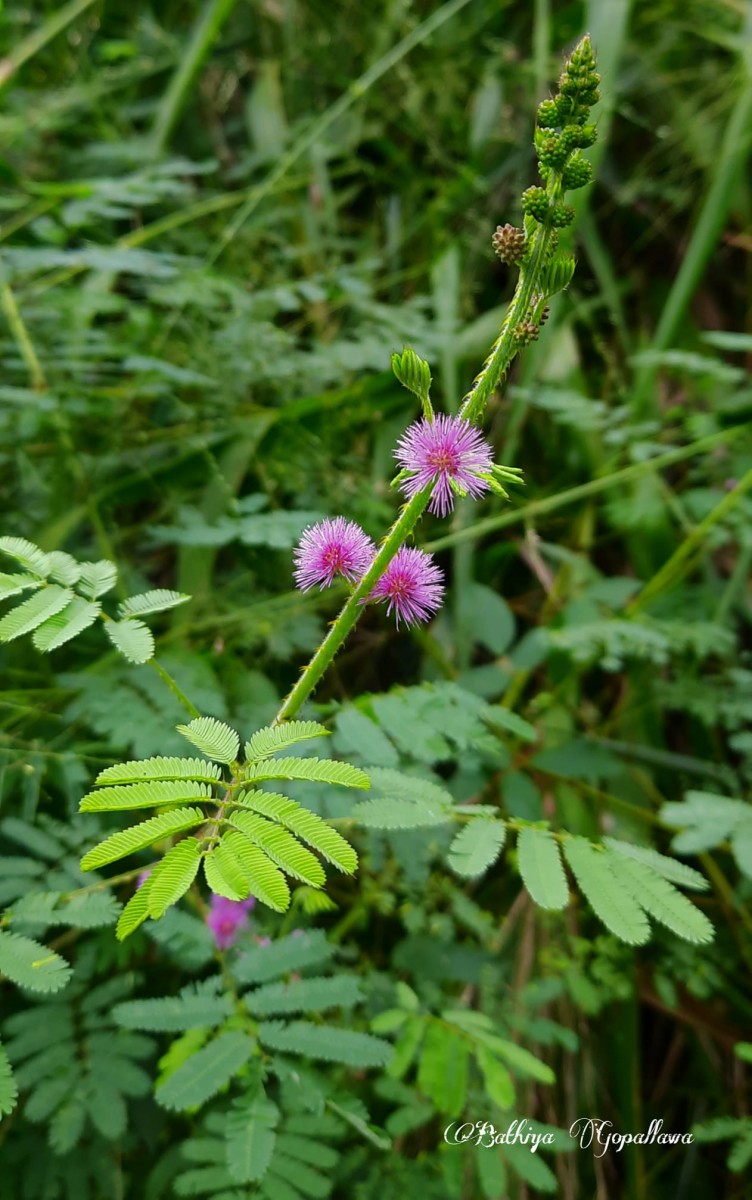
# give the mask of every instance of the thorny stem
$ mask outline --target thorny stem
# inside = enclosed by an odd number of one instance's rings
[[[403,509],[384,540],[371,566],[345,603],[329,632],[304,669],[299,679],[283,703],[274,720],[275,725],[294,717],[320,680],[347,636],[357,622],[367,597],[398,551],[410,535],[430,500],[432,490],[430,486],[416,494]]]
[[[465,397],[459,415],[470,421],[477,423],[481,420],[486,403],[496,388],[505,378],[519,347],[515,340],[515,331],[518,324],[526,319],[531,309],[534,296],[540,288],[540,277],[550,251],[553,229],[548,225],[537,226],[532,236],[533,243],[529,260],[522,265],[517,285],[503,321],[500,333],[470,391]]]
[[[411,498],[392,526],[369,570],[348,598],[326,637],[303,670],[299,679],[284,701],[273,722],[277,724],[294,717],[315,688],[360,616],[364,603],[374,586],[413,531],[431,499],[432,485]],[[554,230],[549,218],[532,232],[530,250],[522,266],[516,288],[502,324],[500,335],[460,409],[460,416],[475,423],[481,422],[488,399],[506,376],[520,346],[515,334],[518,324],[529,318],[536,298],[543,292],[544,271],[550,257]],[[552,204],[560,197],[562,189],[560,173],[552,171],[546,189]]]
[[[182,690],[174,679],[158,661],[154,658],[148,661],[152,667],[167,685],[192,718],[198,718],[202,715]]]

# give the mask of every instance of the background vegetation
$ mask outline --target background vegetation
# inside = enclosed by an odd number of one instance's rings
[[[498,329],[512,274],[493,259],[489,237],[498,222],[519,220],[519,193],[534,181],[533,115],[575,38],[590,28],[604,81],[593,186],[576,194],[577,276],[491,409],[497,460],[523,467],[527,486],[506,506],[494,499],[420,529],[450,578],[450,602],[427,632],[402,633],[369,610],[306,713],[330,725],[338,755],[440,781],[456,796],[589,836],[604,832],[688,856],[712,884],[698,901],[718,930],[712,946],[690,946],[663,930],[637,951],[613,939],[582,903],[549,915],[533,908],[510,856],[471,886],[440,863],[441,831],[353,835],[363,860],[357,879],[331,882],[332,911],[316,912],[304,891],[286,918],[257,908],[243,936],[246,986],[275,978],[253,965],[259,938],[301,934],[310,953],[280,962],[280,973],[332,969],[359,982],[344,985],[345,1025],[393,1037],[385,1010],[477,1011],[540,1062],[509,1061],[517,1091],[465,1031],[428,1033],[418,1063],[367,1072],[365,1058],[279,1073],[277,1165],[260,1186],[271,1200],[321,1196],[528,1197],[743,1197],[752,1148],[748,1083],[752,755],[750,354],[752,17],[736,0],[384,3],[308,0],[8,3],[0,14],[2,101],[0,112],[0,407],[3,531],[79,557],[115,559],[129,591],[176,587],[194,599],[161,619],[160,659],[207,712],[248,732],[270,718],[335,611],[335,599],[292,591],[291,548],[314,515],[345,512],[378,537],[394,512],[391,447],[415,411],[389,371],[389,353],[408,342],[432,363],[437,401],[454,412]],[[151,1098],[151,1079],[168,1081],[195,1030],[127,1007],[136,998],[168,996],[206,977],[216,954],[202,920],[189,906],[120,946],[112,935],[117,906],[110,900],[50,942],[75,968],[69,987],[47,1000],[3,985],[4,1036],[22,1101],[0,1127],[3,1192],[9,1199],[258,1195],[252,1175],[221,1176],[229,1096],[176,1113]],[[156,674],[105,654],[95,632],[45,658],[20,641],[0,651],[1,902],[10,906],[30,887],[66,894],[91,882],[76,866],[93,828],[75,809],[98,770],[121,758],[184,752],[174,727],[185,715]],[[635,1148],[595,1160],[560,1136],[555,1155],[444,1146],[442,1128],[460,1117],[506,1125],[514,1115],[566,1130],[578,1116],[601,1116],[634,1133],[658,1116],[675,1132],[699,1126],[693,1146]],[[305,801],[329,817],[346,815],[350,802],[310,786]],[[512,709],[523,721],[492,737],[482,701]],[[4,920],[35,937],[45,921]],[[263,1136],[277,1118],[255,1112]]]

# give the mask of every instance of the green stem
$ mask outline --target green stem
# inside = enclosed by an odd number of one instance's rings
[[[236,0],[209,0],[200,16],[159,107],[151,136],[151,152],[156,158],[162,153],[177,122],[194,79],[226,21],[235,6]]]
[[[639,594],[627,607],[627,612],[633,614],[643,608],[653,599],[677,583],[690,567],[693,553],[702,546],[706,536],[714,526],[733,510],[742,498],[752,487],[752,467],[738,483],[695,528],[663,566],[648,582]]]
[[[43,369],[18,307],[12,290],[9,285],[4,283],[0,288],[0,305],[6,317],[8,324],[21,356],[28,371],[32,388],[36,391],[46,391],[47,385]]]
[[[96,0],[72,0],[70,4],[65,5],[43,23],[31,34],[17,45],[7,56],[0,61],[0,87],[9,80],[21,66],[31,58],[68,25],[93,4]]]
[[[299,679],[283,703],[274,720],[273,724],[278,724],[295,716],[320,680],[347,636],[355,625],[362,611],[363,605],[374,586],[411,533],[430,500],[432,487],[428,487],[417,493],[402,510],[383,542],[370,568],[348,598],[326,637],[304,669]]]
[[[506,375],[519,347],[515,335],[517,325],[528,317],[534,296],[540,285],[541,271],[549,253],[553,230],[547,225],[538,225],[532,236],[533,244],[530,256],[522,266],[516,288],[503,322],[500,333],[471,389],[465,398],[459,414],[469,421],[478,422],[491,395]]]
[[[156,659],[152,658],[149,662],[152,667],[166,684],[193,719],[201,717],[200,711],[195,707],[172,677],[161,665]]]

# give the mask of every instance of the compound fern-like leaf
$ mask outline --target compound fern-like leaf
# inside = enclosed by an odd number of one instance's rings
[[[524,885],[536,904],[545,910],[562,910],[568,905],[569,892],[557,842],[549,831],[530,827],[521,830],[517,840],[518,864]]]
[[[254,791],[240,794],[236,797],[237,802],[280,823],[304,841],[338,869],[347,874],[353,874],[357,868],[358,860],[355,850],[343,837],[320,817],[289,798],[280,794]]]
[[[685,864],[667,856],[661,854],[651,848],[624,842],[617,839],[607,837],[602,840],[608,848],[616,853],[642,863],[669,881],[694,890],[708,890],[709,882],[697,871]]]
[[[290,891],[283,874],[263,851],[240,832],[228,832],[223,839],[224,846],[235,856],[246,876],[250,893],[266,905],[278,912],[286,912],[290,902]]]
[[[612,860],[614,856],[595,847],[585,838],[573,837],[566,839],[564,847],[565,855],[580,888],[596,915],[608,929],[624,942],[634,945],[644,944],[650,937],[650,925],[641,906],[615,872]]]
[[[479,818],[470,821],[456,836],[450,845],[448,857],[449,865],[456,874],[466,878],[475,878],[485,873],[496,860],[503,849],[506,835],[506,827],[502,821]]]
[[[199,844],[195,837],[187,837],[169,850],[153,870],[148,893],[148,901],[149,915],[154,919],[158,919],[185,894],[197,874],[200,862],[200,853]]]
[[[155,1098],[162,1107],[173,1110],[186,1110],[200,1106],[218,1092],[245,1064],[253,1053],[254,1045],[252,1039],[240,1031],[233,1030],[222,1034],[202,1048],[179,1067],[156,1089]]]
[[[206,819],[205,815],[199,808],[182,808],[171,812],[161,814],[110,836],[87,853],[81,860],[81,870],[86,871],[96,869],[143,849],[167,837],[190,829],[204,823]]]
[[[273,779],[307,780],[363,789],[370,789],[370,777],[361,769],[340,761],[312,758],[285,758],[281,759],[270,759],[250,765],[243,770],[243,778],[249,782]]]
[[[253,983],[259,984],[278,979],[291,972],[296,972],[313,967],[322,967],[335,955],[335,946],[327,940],[325,933],[321,930],[309,930],[304,932],[285,936],[266,946],[254,947],[252,951],[239,956],[233,967],[233,974],[241,984]]]
[[[2,930],[0,934],[0,974],[5,975],[20,987],[39,992],[54,993],[64,987],[70,978],[71,969],[68,963],[59,955],[33,939],[14,933]]]
[[[141,621],[131,618],[118,621],[105,621],[105,630],[110,640],[115,647],[129,662],[139,665],[148,661],[153,657],[155,648],[154,638],[148,627]]]
[[[326,878],[324,870],[316,857],[298,842],[288,830],[256,814],[237,810],[229,816],[230,823],[246,835],[257,845],[280,867],[290,875],[315,888],[321,887],[325,882]]]
[[[232,999],[226,994],[216,995],[204,986],[191,984],[181,990],[177,996],[126,1001],[115,1006],[113,1016],[117,1024],[123,1028],[148,1032],[183,1032],[195,1028],[212,1027],[222,1023],[233,1011]]]
[[[0,1042],[0,1116],[10,1114],[15,1107],[18,1096],[18,1091],[12,1069],[4,1048]]]
[[[352,818],[368,828],[385,829],[402,829],[430,827],[451,822],[453,818],[450,809],[441,809],[405,799],[383,797],[355,804],[351,812]]]
[[[189,779],[172,781],[152,781],[127,785],[116,785],[89,793],[82,798],[79,807],[81,812],[126,810],[155,807],[167,804],[175,804],[193,801],[217,801],[209,785]]]
[[[323,1025],[317,1025],[304,1021],[297,1021],[287,1024],[280,1021],[261,1022],[258,1031],[259,1040],[269,1048],[285,1053],[297,1054],[316,1060],[340,1063],[357,1068],[384,1067],[392,1057],[392,1046],[385,1041],[372,1035]]]
[[[254,762],[266,758],[280,750],[285,749],[294,744],[323,736],[329,736],[329,732],[324,726],[312,721],[292,721],[276,726],[267,727],[257,731],[245,745],[245,755],[248,762]]]
[[[276,1139],[275,1129],[279,1119],[279,1110],[263,1093],[248,1100],[237,1101],[226,1117],[225,1126],[225,1144],[227,1168],[233,1179],[239,1183],[256,1183],[264,1177],[271,1161]]]
[[[65,608],[73,598],[73,592],[69,589],[54,584],[43,588],[26,600],[19,604],[0,620],[0,642],[9,642],[32,631]]]
[[[263,986],[245,996],[245,1002],[250,1012],[255,1016],[266,1016],[282,1014],[318,1012],[333,1008],[350,1008],[363,999],[358,978],[353,975],[334,975],[328,977],[304,979],[287,983],[277,982]]]
[[[156,589],[129,597],[118,606],[118,613],[120,617],[136,617],[170,610],[186,602],[190,599],[189,595],[165,589]]]
[[[76,596],[59,612],[35,629],[32,640],[37,650],[46,653],[56,649],[77,636],[92,625],[99,615],[101,608],[98,602],[85,600],[81,597]]]
[[[713,940],[715,930],[707,917],[666,879],[646,864],[625,856],[609,853],[612,869],[643,910],[681,938],[696,944],[706,944]]]
[[[177,725],[178,731],[198,749],[209,758],[221,763],[229,764],[237,760],[239,748],[239,738],[235,730],[214,718],[202,717],[192,721],[187,725]]]
[[[110,560],[99,560],[95,562],[85,562],[81,564],[81,571],[79,579],[79,589],[91,600],[97,599],[112,589],[117,581],[117,567]]]
[[[52,567],[49,556],[38,547],[24,538],[6,536],[0,538],[0,551],[12,558],[26,570],[41,579],[46,579],[50,574]]]
[[[149,780],[160,781],[174,781],[186,779],[197,781],[215,781],[221,778],[221,768],[214,763],[203,759],[187,759],[158,756],[147,759],[127,762],[109,767],[100,772],[95,782],[97,786],[136,783]]]

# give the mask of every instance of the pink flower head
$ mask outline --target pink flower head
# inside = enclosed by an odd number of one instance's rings
[[[319,584],[321,589],[331,585],[336,575],[342,575],[352,583],[361,578],[369,566],[375,553],[375,546],[358,524],[340,516],[333,519],[327,518],[305,530],[294,553],[296,582],[298,587],[305,591]]]
[[[434,483],[429,511],[443,517],[453,510],[455,491],[478,498],[489,489],[489,482],[482,476],[493,469],[493,458],[490,446],[477,428],[464,418],[440,415],[431,420],[424,418],[409,426],[398,443],[394,453],[402,469],[410,474],[400,482],[401,491],[409,498]]]
[[[152,872],[152,868],[147,868],[139,873],[136,880],[136,890],[139,890],[151,876]]]
[[[241,901],[234,901],[216,894],[212,894],[210,902],[210,909],[205,922],[213,934],[215,943],[218,949],[223,950],[228,948],[235,942],[238,931],[248,924],[248,912],[254,905],[256,900],[252,897]]]
[[[418,549],[403,546],[397,553],[375,586],[368,599],[375,601],[388,601],[387,613],[394,611],[397,627],[402,619],[408,626],[427,620],[440,608],[444,590],[442,573],[429,554]]]

